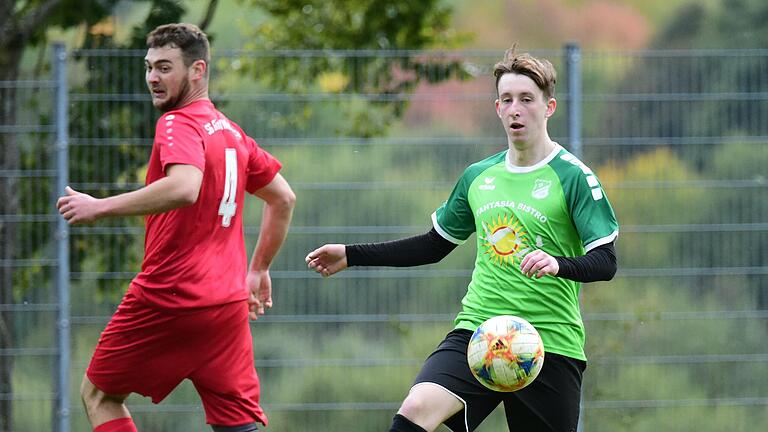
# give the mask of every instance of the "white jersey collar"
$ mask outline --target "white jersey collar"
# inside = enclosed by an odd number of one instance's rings
[[[508,149],[505,157],[505,164],[506,168],[509,172],[516,173],[525,173],[532,172],[548,164],[551,160],[555,158],[558,153],[564,148],[554,141],[555,147],[545,158],[533,165],[529,166],[518,166],[513,164],[510,160],[510,154]]]

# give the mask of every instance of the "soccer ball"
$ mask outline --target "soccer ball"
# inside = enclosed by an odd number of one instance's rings
[[[503,315],[490,318],[480,325],[473,334],[468,345],[467,356],[468,364],[472,373],[479,382],[491,390],[502,392],[512,392],[523,388],[530,384],[538,375],[543,365],[544,359],[544,347],[538,331],[527,321],[519,317],[508,315]]]

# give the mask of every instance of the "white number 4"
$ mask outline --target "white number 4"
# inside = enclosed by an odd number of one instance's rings
[[[225,149],[225,183],[223,196],[219,207],[218,214],[222,216],[222,221],[221,223],[223,227],[229,227],[231,222],[231,218],[235,215],[237,207],[235,200],[237,193],[237,156],[236,149]]]

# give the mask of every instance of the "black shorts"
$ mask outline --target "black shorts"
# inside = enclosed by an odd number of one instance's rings
[[[579,415],[582,375],[586,367],[586,362],[576,359],[552,353],[546,353],[542,369],[534,382],[522,389],[515,392],[498,392],[488,389],[478,382],[469,369],[466,356],[468,343],[473,332],[463,329],[455,329],[449,333],[436,349],[427,359],[415,380],[414,385],[422,383],[433,383],[441,386],[461,400],[465,408],[444,422],[454,432],[472,432],[503,401],[509,430],[568,432],[576,432]]]

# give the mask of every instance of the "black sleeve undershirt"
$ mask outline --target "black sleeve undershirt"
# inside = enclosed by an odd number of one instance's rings
[[[437,263],[458,246],[441,237],[433,227],[428,233],[392,241],[377,243],[358,244],[346,245],[347,266],[382,266],[405,267]]]
[[[433,228],[428,232],[423,234],[388,242],[346,245],[347,266],[376,266],[409,267],[435,263],[441,260],[458,246],[443,238]],[[560,268],[556,276],[580,282],[590,282],[602,280],[609,280],[615,275],[617,268],[615,249],[613,242],[594,248],[581,257],[554,257],[557,261]]]
[[[555,256],[559,266],[558,277],[580,282],[608,281],[612,279],[617,270],[617,261],[615,247],[613,242],[596,247],[585,254],[585,255],[577,257],[567,257]]]

